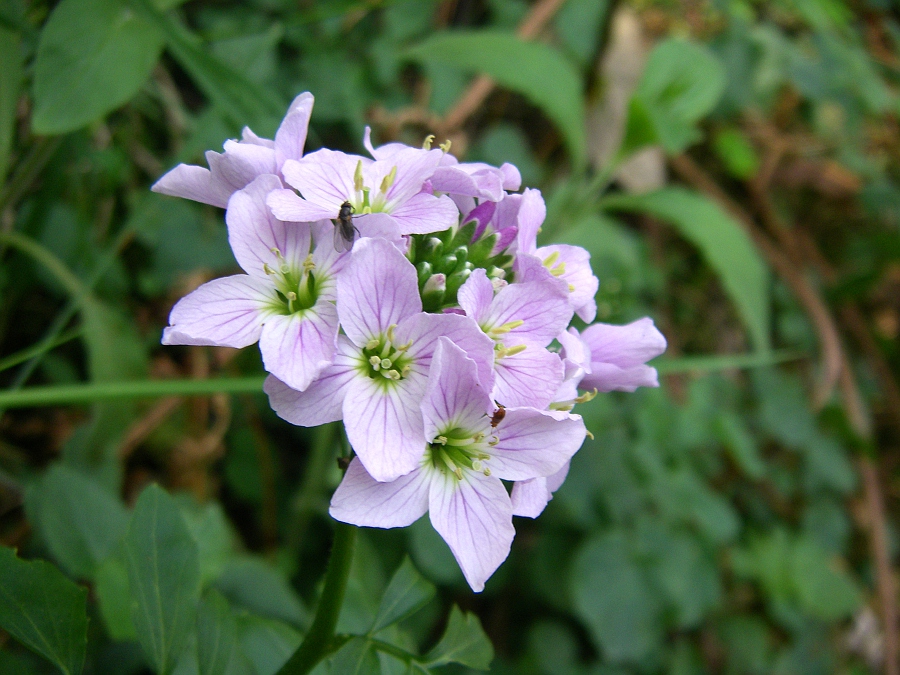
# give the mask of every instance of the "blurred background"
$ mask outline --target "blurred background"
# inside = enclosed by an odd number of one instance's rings
[[[600,283],[597,320],[619,324],[650,315],[669,340],[658,390],[602,395],[578,408],[594,435],[575,458],[568,479],[539,520],[517,519],[512,555],[477,596],[468,589],[447,547],[425,520],[405,530],[363,531],[341,626],[366,629],[388,580],[406,554],[439,592],[421,613],[399,625],[395,639],[422,650],[435,644],[452,603],[477,614],[496,651],[491,673],[531,675],[898,673],[897,583],[900,435],[900,6],[891,0],[412,0],[308,2],[304,0],[4,0],[0,5],[0,539],[26,559],[45,558],[88,589],[89,635],[85,673],[150,673],[128,616],[128,585],[117,539],[140,490],[155,480],[175,495],[198,548],[204,587],[216,588],[239,618],[237,635],[254,673],[273,673],[307,625],[332,538],[326,504],[339,479],[337,429],[296,429],[276,417],[259,391],[262,372],[257,348],[160,347],[159,338],[173,302],[206,280],[236,271],[220,209],[149,193],[149,186],[177,162],[204,164],[203,152],[239,135],[244,124],[270,139],[293,96],[308,89],[316,96],[306,150],[324,146],[362,154],[363,127],[371,125],[376,143],[398,140],[417,146],[432,132],[461,159],[518,165],[526,186],[541,188],[549,207],[542,240],[587,247]],[[55,673],[55,668],[0,631],[0,673]]]

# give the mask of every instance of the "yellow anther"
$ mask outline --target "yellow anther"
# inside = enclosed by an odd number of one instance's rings
[[[508,333],[513,330],[525,324],[524,320],[515,320],[490,329],[489,333],[492,335],[502,335]]]
[[[404,378],[408,375],[411,369],[411,365],[408,364],[402,367],[401,374]]]
[[[394,338],[394,331],[398,324],[390,324],[386,332],[386,337],[389,342],[393,342]]]
[[[555,251],[549,255],[546,259],[544,259],[543,265],[549,269],[555,264],[559,257],[559,252]]]
[[[449,139],[443,143],[439,145],[440,149],[445,153],[449,153],[452,143],[453,142]]]
[[[444,436],[439,436],[434,439],[433,443],[436,443],[442,445],[446,445],[448,439]]]
[[[396,178],[397,172],[397,168],[395,165],[391,170],[389,174],[383,178],[380,188],[381,192],[386,194],[393,184]]]
[[[363,168],[361,160],[358,160],[355,170],[354,175],[354,189],[358,192],[363,190],[363,175],[362,170]]]
[[[498,436],[492,436],[490,440],[488,441],[488,445],[492,447],[497,445],[500,441],[500,440]]]
[[[377,371],[381,366],[381,360],[378,356],[374,356],[369,357],[368,361],[370,365],[374,367]]]
[[[425,150],[430,150],[433,142],[435,139],[435,134],[428,134],[425,138],[421,147]]]
[[[478,443],[485,439],[485,434],[480,432],[474,435],[472,441],[476,443]]]
[[[569,292],[574,292],[575,290],[575,286],[572,284],[568,284],[568,288]]]
[[[266,263],[264,263],[263,267],[265,274],[270,275],[275,274],[275,271]]]
[[[291,291],[286,294],[287,299],[293,302],[297,300],[297,295],[295,292]]]
[[[586,434],[591,440],[595,440],[595,436],[588,430],[586,430]]]
[[[366,342],[365,348],[368,350],[371,350],[376,348],[379,344],[380,341],[376,338],[373,338]]]
[[[313,260],[311,252],[304,260],[302,265],[305,271],[310,271],[314,270],[316,266]]]
[[[592,391],[586,392],[574,400],[575,403],[584,403],[594,399],[598,395],[598,391],[595,387]]]
[[[489,468],[485,468],[483,472],[483,475],[487,477],[489,477],[491,476],[491,472]]]
[[[526,345],[522,344],[523,345],[516,345],[512,347],[502,347],[496,351],[495,358],[502,358],[510,356],[516,355],[526,350]]]
[[[482,470],[482,466],[480,461],[476,460],[472,462],[472,464],[471,468],[476,471],[480,471]]]

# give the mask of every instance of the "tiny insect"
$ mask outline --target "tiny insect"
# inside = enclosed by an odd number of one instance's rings
[[[491,418],[491,427],[496,428],[500,422],[504,419],[506,412],[505,406],[499,405]]]
[[[350,202],[346,201],[341,204],[339,213],[336,220],[332,220],[335,227],[334,234],[334,246],[336,251],[341,252],[351,250],[355,239],[359,232],[353,223],[353,207]]]

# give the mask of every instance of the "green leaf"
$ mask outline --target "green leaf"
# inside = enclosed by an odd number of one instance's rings
[[[369,632],[374,633],[409,616],[423,607],[434,595],[436,591],[435,586],[420,575],[408,557],[405,558],[391,580],[383,596],[374,622]]]
[[[35,63],[34,88],[35,109],[32,122],[35,133],[56,134],[75,130],[102,117],[134,96],[146,80],[159,57],[163,46],[163,37],[154,25],[135,13],[124,0],[63,0],[54,9],[41,33]]]
[[[101,615],[109,635],[114,641],[132,641],[137,639],[137,634],[131,614],[131,597],[128,574],[127,562],[123,545],[115,553],[104,560],[94,572],[94,588],[97,598]]]
[[[128,523],[128,513],[120,501],[98,483],[81,472],[57,463],[46,475],[29,489],[26,498],[26,507],[29,515],[56,560],[74,577],[92,578],[98,567],[112,552],[124,536]]]
[[[238,637],[241,649],[258,674],[274,674],[283,666],[300,645],[300,633],[281,622],[245,614],[238,614]]]
[[[455,604],[451,611],[447,627],[440,641],[424,658],[426,667],[433,667],[451,663],[458,663],[479,670],[488,670],[494,655],[493,647],[484,632],[477,616],[470,612],[464,614]]]
[[[86,591],[69,580],[53,565],[44,561],[27,562],[18,558],[12,548],[0,547],[0,626],[16,639],[54,663],[67,675],[76,675],[81,672],[84,662],[87,637]]]
[[[309,622],[309,614],[286,578],[281,572],[262,559],[246,556],[229,561],[221,575],[215,582],[215,587],[232,602],[262,616],[286,621],[304,628]]]
[[[754,148],[739,129],[724,129],[716,134],[713,147],[729,172],[734,176],[741,179],[749,179],[757,172],[759,164],[759,159]]]
[[[650,54],[645,70],[629,107],[629,115],[626,124],[626,139],[620,154],[628,154],[651,142],[651,127],[655,137],[652,142],[659,142],[669,154],[676,154],[701,137],[694,124],[715,107],[724,90],[726,81],[724,68],[715,56],[703,47],[678,38],[669,38],[659,43]]]
[[[0,62],[3,66],[0,70],[0,186],[6,177],[9,159],[14,139],[16,112],[21,87],[24,74],[24,67],[20,36],[15,32],[4,27],[0,26]]]
[[[200,574],[197,547],[174,499],[157,485],[151,485],[143,491],[137,503],[126,538],[126,551],[131,592],[134,600],[132,615],[140,643],[156,670],[163,675],[170,673],[185,646],[195,621],[200,588]]]
[[[245,673],[250,674],[253,670],[241,651],[238,639],[237,618],[232,614],[228,601],[219,593],[214,590],[206,594],[200,605],[198,615],[197,652],[200,675],[236,675]]]
[[[466,70],[486,74],[503,86],[525,95],[559,127],[575,166],[582,166],[585,160],[584,109],[582,98],[582,83],[577,71],[557,50],[544,44],[524,41],[510,33],[491,31],[454,31],[433,36],[406,52],[407,56],[421,62],[449,64]]]
[[[620,532],[614,532],[590,539],[578,553],[573,566],[571,593],[576,613],[584,620],[591,634],[609,662],[616,663],[641,660],[657,650],[662,640],[661,605],[651,589],[645,574],[636,564],[629,553],[630,544]]]
[[[735,306],[757,350],[770,351],[769,275],[767,267],[751,240],[738,223],[711,201],[696,193],[679,187],[672,187],[645,194],[608,197],[601,202],[603,209],[645,212],[673,224],[683,236],[699,248],[708,263],[719,276],[724,287]]]
[[[341,647],[331,660],[331,672],[335,674],[348,675],[381,675],[381,671],[378,656],[367,639],[363,637],[354,637]]]
[[[810,539],[802,536],[794,545],[790,561],[791,572],[801,605],[805,607],[810,614],[825,621],[836,621],[853,615],[862,602],[863,598],[858,586],[841,567],[842,561],[839,557],[829,557],[821,547]]]

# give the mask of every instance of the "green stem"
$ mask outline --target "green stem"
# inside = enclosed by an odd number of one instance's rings
[[[79,337],[82,333],[82,329],[80,326],[71,329],[56,338],[46,345],[40,344],[34,345],[15,353],[0,360],[0,372],[4,371],[32,358],[37,355],[46,351],[53,349]]]
[[[0,233],[0,243],[13,247],[26,254],[45,267],[60,283],[73,298],[80,299],[87,295],[87,289],[78,277],[70,271],[62,261],[50,251],[32,239],[16,232]]]
[[[335,631],[343,602],[351,567],[356,538],[357,527],[337,521],[334,542],[326,574],[324,586],[313,622],[301,645],[282,668],[278,671],[278,675],[306,675],[330,653],[335,636]]]

